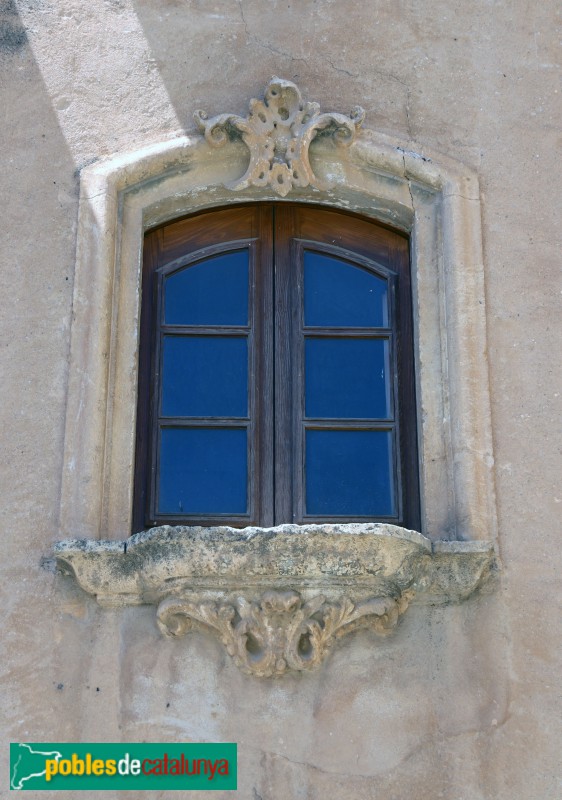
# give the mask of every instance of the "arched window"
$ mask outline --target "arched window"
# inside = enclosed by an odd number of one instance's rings
[[[416,434],[411,292],[407,237],[349,213],[283,203],[248,205],[198,214],[150,232],[145,237],[142,301],[134,514],[133,530],[163,524],[247,526],[335,521],[385,521],[414,528],[420,527]]]

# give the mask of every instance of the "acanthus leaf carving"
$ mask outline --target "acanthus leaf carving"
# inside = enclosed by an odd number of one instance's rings
[[[233,114],[221,114],[209,119],[205,111],[195,111],[194,118],[206,141],[213,147],[221,147],[233,138],[240,137],[249,150],[250,158],[247,170],[241,178],[226,185],[233,190],[241,190],[250,186],[269,187],[283,198],[292,188],[312,186],[322,190],[329,188],[327,183],[315,175],[310,164],[309,155],[310,144],[319,134],[330,135],[339,146],[348,146],[354,141],[365,116],[365,110],[359,106],[354,107],[349,115],[334,112],[320,113],[320,104],[313,102],[304,102],[300,91],[295,84],[274,76],[266,88],[263,101],[252,99],[249,105],[249,114],[246,118]]]
[[[305,601],[297,591],[269,590],[256,599],[250,600],[241,596],[234,599],[211,602],[168,597],[161,601],[157,610],[158,625],[163,634],[174,637],[181,636],[196,628],[214,632],[242,672],[258,677],[280,676],[289,671],[309,671],[320,665],[337,639],[360,627],[369,627],[381,636],[392,632],[413,596],[413,591],[406,591],[396,596],[375,597],[356,604],[346,595],[336,602],[328,602],[322,594]]]

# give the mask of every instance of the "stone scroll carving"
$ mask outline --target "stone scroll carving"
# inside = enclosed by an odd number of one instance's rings
[[[346,597],[330,604],[323,595],[316,595],[306,602],[297,591],[281,591],[269,590],[255,602],[239,596],[234,602],[188,602],[168,597],[159,604],[157,611],[158,624],[162,634],[173,637],[184,635],[195,627],[212,632],[218,637],[239,668],[245,673],[258,677],[280,676],[289,671],[306,671],[318,667],[337,638],[360,627],[370,628],[381,636],[392,632],[414,593],[405,592],[396,599],[389,597],[376,597],[356,604]]]
[[[306,672],[320,666],[339,637],[363,627],[382,635],[392,632],[410,603],[444,604],[462,601],[486,583],[494,569],[494,549],[490,542],[431,542],[419,533],[392,525],[372,523],[354,523],[236,529],[225,527],[162,527],[136,534],[125,541],[70,540],[54,546],[59,569],[74,576],[80,586],[106,608],[150,604],[156,607],[156,621],[163,635],[176,639],[193,630],[212,634],[220,640],[238,667],[256,677],[278,677],[288,672]]]
[[[293,187],[306,187],[310,185],[319,189],[329,188],[327,183],[314,174],[309,159],[309,146],[318,135],[331,136],[337,145],[348,146],[354,141],[365,116],[365,110],[359,106],[354,107],[349,116],[339,113],[320,113],[320,104],[313,102],[304,102],[297,86],[291,82],[273,76],[266,89],[263,101],[255,99],[250,100],[248,117],[225,113],[208,119],[207,114],[200,110],[195,112],[194,117],[207,142],[213,147],[220,147],[233,138],[240,138],[249,149],[250,159],[246,173],[239,179],[226,185],[234,190],[244,189],[250,186],[269,187],[280,196],[285,197]]]

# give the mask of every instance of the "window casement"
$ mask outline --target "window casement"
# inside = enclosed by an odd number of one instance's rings
[[[411,291],[408,237],[350,213],[287,203],[259,203],[200,213],[146,233],[144,245],[133,530],[161,524],[256,526],[337,521],[383,521],[419,530],[420,524]]]
[[[61,532],[72,540],[56,545],[57,559],[74,572],[80,585],[106,607],[155,602],[160,630],[176,637],[199,625],[216,630],[241,668],[257,675],[316,666],[337,636],[364,623],[385,633],[406,609],[412,586],[432,603],[464,600],[493,567],[496,522],[484,300],[480,197],[477,176],[465,166],[368,129],[354,138],[361,116],[321,115],[285,132],[285,104],[271,128],[230,115],[195,115],[203,135],[183,136],[88,166],[82,172],[60,517]],[[124,535],[163,523],[203,526],[195,529],[158,528],[120,542]],[[210,535],[207,525],[258,526],[250,536],[220,528]],[[267,180],[259,171],[256,155],[272,161]],[[271,523],[320,523],[271,530]],[[311,127],[319,122],[329,124],[312,142]],[[296,635],[294,630],[322,631],[319,639]],[[286,171],[296,156],[306,169]],[[283,87],[299,99],[298,88],[284,81]],[[336,524],[353,520],[368,521],[363,527]],[[268,88],[268,103],[278,87],[276,78]],[[277,200],[289,193],[299,206]],[[316,114],[316,103],[296,109]],[[415,392],[412,317],[415,324]]]
[[[318,184],[291,189],[288,197],[310,208],[314,203],[328,210],[342,209],[402,232],[410,244],[415,349],[421,531],[432,540],[487,540],[496,536],[496,514],[486,335],[480,193],[477,175],[464,164],[363,127],[360,137],[347,148],[322,135],[315,138],[309,152]],[[145,511],[133,522],[135,458],[149,434],[139,432],[141,447],[137,446],[137,408],[149,405],[149,389],[138,399],[143,236],[165,225],[161,235],[168,240],[179,221],[212,208],[240,208],[244,203],[276,203],[280,192],[242,180],[248,169],[248,147],[227,135],[221,148],[211,147],[203,136],[189,134],[102,160],[81,170],[77,244],[64,451],[61,476],[60,527],[62,537],[122,540],[128,533],[146,528]],[[400,440],[404,440],[403,415],[400,419]],[[381,262],[375,250],[365,256]],[[402,457],[416,448],[401,448]],[[406,479],[406,490],[417,484]],[[346,248],[355,251],[356,240]],[[235,231],[230,240],[243,236]]]

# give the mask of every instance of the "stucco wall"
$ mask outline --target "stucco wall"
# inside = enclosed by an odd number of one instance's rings
[[[212,2],[113,0],[78,3],[42,0],[0,3],[0,106],[2,112],[0,192],[3,202],[1,318],[2,454],[1,460],[3,608],[2,796],[8,796],[7,743],[11,741],[238,741],[240,797],[250,800],[290,800],[294,798],[407,798],[461,800],[534,800],[561,796],[559,659],[560,479],[560,279],[559,238],[560,68],[557,64],[556,3],[423,1],[401,2]],[[96,160],[192,131],[192,110],[246,112],[248,99],[259,95],[272,73],[297,82],[305,95],[326,109],[347,110],[357,102],[366,107],[366,126],[406,141],[418,153],[426,148],[462,162],[478,173],[482,195],[489,362],[502,578],[494,593],[446,608],[412,607],[393,636],[381,642],[368,632],[346,638],[318,673],[261,681],[241,675],[213,639],[198,634],[177,642],[161,640],[151,608],[105,611],[51,569],[50,545],[59,538],[59,512],[80,169]]]

